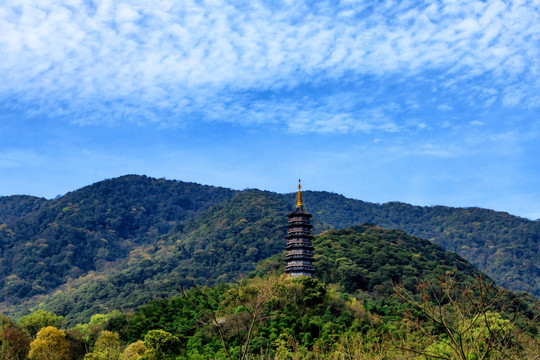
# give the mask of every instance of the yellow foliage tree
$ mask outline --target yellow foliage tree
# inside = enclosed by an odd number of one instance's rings
[[[101,332],[99,337],[95,344],[93,351],[84,357],[85,360],[117,360],[122,353],[123,348],[119,336],[120,334],[105,330]]]
[[[36,338],[30,345],[29,358],[35,360],[67,360],[68,345],[65,332],[52,326],[48,326],[43,328],[37,333]]]
[[[140,359],[147,349],[143,342],[139,340],[139,341],[133,343],[127,346],[122,355],[121,355],[119,360],[136,360]]]

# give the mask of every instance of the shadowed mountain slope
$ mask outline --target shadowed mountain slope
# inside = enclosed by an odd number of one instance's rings
[[[16,221],[20,218],[28,214],[39,210],[43,204],[47,202],[47,199],[30,196],[22,195],[13,195],[15,196],[0,197],[0,224],[10,224]]]

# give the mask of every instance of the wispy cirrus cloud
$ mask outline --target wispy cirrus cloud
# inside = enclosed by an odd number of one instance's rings
[[[33,166],[40,163],[43,159],[43,157],[36,153],[31,151],[15,150],[8,151],[0,151],[0,168],[6,169],[7,168],[19,168]]]
[[[291,131],[342,132],[394,131],[408,127],[394,116],[411,102],[425,106],[425,94],[442,93],[458,102],[509,107],[540,107],[540,4],[535,1],[388,1],[376,4],[362,1],[323,2],[312,5],[306,2],[270,2],[182,1],[130,2],[66,0],[62,1],[5,1],[0,10],[0,107],[20,106],[36,113],[86,124],[125,121],[171,124],[197,119],[209,121],[237,121],[241,123],[279,123]],[[366,89],[366,77],[373,83],[390,81],[398,88],[411,89],[404,83],[415,82],[414,91],[397,102],[397,110],[368,98],[373,84]],[[331,89],[338,84],[349,88],[349,98],[340,103]],[[392,87],[377,93],[378,98],[394,97]],[[303,87],[307,93],[299,96]]]

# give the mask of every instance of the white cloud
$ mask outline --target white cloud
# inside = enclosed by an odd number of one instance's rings
[[[419,155],[432,157],[445,159],[454,158],[458,157],[463,151],[455,146],[451,147],[447,146],[443,146],[436,144],[427,143],[422,145],[417,149],[413,151],[414,154]]]
[[[0,106],[15,97],[23,104],[33,104],[39,113],[61,115],[82,123],[111,122],[133,118],[155,121],[169,114],[175,119],[199,112],[215,120],[221,115],[209,113],[213,107],[235,113],[233,102],[216,104],[227,95],[241,100],[243,92],[286,91],[304,85],[343,82],[362,87],[356,81],[364,76],[410,78],[425,72],[434,73],[441,88],[465,94],[463,99],[481,99],[488,107],[497,100],[497,94],[486,98],[483,92],[486,87],[503,94],[500,100],[504,106],[537,106],[540,78],[540,35],[539,4],[529,1],[506,3],[497,0],[484,2],[457,1],[429,2],[390,2],[379,7],[371,7],[365,2],[322,3],[315,7],[299,2],[284,3],[205,1],[135,1],[118,3],[104,0],[91,2],[27,0],[23,3],[5,0],[0,11],[0,47],[3,59],[0,65]],[[323,112],[309,123],[321,132],[335,132],[378,129],[393,132],[400,126],[389,121],[377,123],[361,120],[346,107],[321,108],[321,102],[314,101],[312,109],[297,105],[297,111]],[[267,110],[278,105],[270,98],[260,107]],[[261,119],[262,114],[252,107],[249,119]],[[481,86],[471,86],[471,80],[483,77]]]
[[[446,111],[452,110],[452,107],[450,105],[446,104],[441,104],[437,106],[438,111],[439,110]]]
[[[123,23],[134,22],[140,19],[140,15],[138,11],[134,10],[129,4],[124,3],[120,3],[117,8],[116,16],[115,17],[115,21],[119,23]]]
[[[0,168],[6,169],[13,168],[23,168],[32,166],[39,165],[43,157],[36,153],[32,151],[18,150],[7,150],[0,152]]]

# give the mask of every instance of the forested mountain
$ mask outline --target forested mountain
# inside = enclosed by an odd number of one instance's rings
[[[106,312],[118,306],[128,308],[142,305],[152,298],[166,297],[175,292],[180,283],[212,284],[238,279],[254,270],[257,263],[283,251],[287,214],[294,204],[294,194],[278,194],[255,190],[238,191],[189,183],[131,175],[96,183],[53,200],[24,197],[0,198],[0,274],[4,309],[22,309],[39,304],[60,314],[78,313],[83,319],[96,312]],[[306,191],[303,198],[313,217],[315,233],[334,228],[371,223],[387,228],[395,228],[440,244],[447,249],[455,251],[486,272],[496,281],[510,289],[527,290],[540,297],[540,223],[494,211],[474,208],[420,207],[400,203],[376,204],[350,199],[331,193]],[[343,260],[338,266],[345,266],[351,262]]]
[[[46,309],[62,315],[71,314],[78,322],[86,319],[94,313],[105,313],[115,309],[135,308],[146,303],[151,299],[168,297],[179,293],[181,285],[187,286],[194,283],[200,285],[212,285],[222,282],[237,280],[254,270],[258,261],[279,253],[283,250],[283,245],[286,227],[283,220],[289,208],[287,201],[281,195],[255,190],[241,192],[229,200],[213,206],[203,212],[195,218],[186,221],[178,225],[169,233],[160,237],[152,244],[143,244],[134,247],[124,262],[114,269],[109,269],[106,277],[91,274],[77,281],[72,281],[69,286],[44,299],[40,299]]]
[[[440,246],[397,230],[388,230],[368,224],[344,229],[325,231],[314,238],[314,245],[317,256],[315,278],[283,276],[283,253],[259,262],[258,270],[247,278],[210,287],[194,287],[171,293],[176,284],[170,281],[168,297],[144,304],[135,311],[121,312],[114,307],[74,323],[74,313],[68,313],[68,324],[55,314],[39,310],[16,321],[0,315],[0,358],[25,360],[27,353],[31,358],[84,360],[276,359],[425,359],[536,359],[540,345],[537,306],[530,295],[512,293],[496,286],[473,266],[454,253],[444,251]],[[127,271],[124,278],[116,276],[100,282],[102,291],[114,290],[134,282]],[[146,278],[130,288],[140,293],[156,290],[156,279]],[[216,214],[215,221],[225,221],[220,232],[227,239],[227,219]],[[262,207],[266,205],[260,192],[251,192]],[[237,245],[230,244],[231,256],[239,256]],[[90,296],[98,287],[90,287],[86,293]],[[151,261],[144,261],[145,266],[153,267]],[[144,269],[140,269],[138,276],[145,275]],[[216,265],[221,261],[217,258],[211,262]],[[88,299],[79,298],[76,305]],[[35,356],[46,352],[48,357]],[[101,303],[99,296],[92,301]]]
[[[7,305],[35,295],[47,293],[71,279],[75,279],[93,270],[106,270],[128,256],[135,246],[154,243],[159,236],[169,231],[180,222],[193,217],[204,209],[230,198],[236,193],[232,190],[189,183],[153,179],[140,176],[126,176],[119,178],[100,182],[65,195],[55,200],[47,201],[31,198],[18,197],[2,201],[0,214],[8,221],[0,226],[0,252],[1,300]],[[17,221],[12,220],[13,214],[21,214]]]
[[[427,239],[441,245],[447,250],[456,252],[497,281],[500,285],[515,291],[527,291],[540,298],[540,220],[533,221],[508,214],[509,213],[477,208],[455,208],[443,206],[424,207],[395,202],[376,204],[346,198],[340,195],[322,192],[307,192],[304,196],[311,212],[317,217],[337,227],[342,227],[365,223],[374,223],[383,227],[393,229],[400,229],[412,235]]]
[[[43,204],[47,202],[47,200],[43,198],[39,198],[31,196],[21,195],[13,195],[15,196],[0,197],[0,224],[10,224],[25,215],[39,210]]]
[[[283,270],[283,253],[259,263],[258,276],[240,282],[184,292],[180,296],[153,302],[143,307],[132,316],[114,315],[114,323],[106,325],[128,343],[144,339],[146,334],[164,330],[178,337],[179,345],[173,350],[178,358],[188,358],[194,354],[203,354],[209,358],[267,359],[316,358],[349,359],[391,359],[416,358],[473,359],[492,359],[503,353],[506,359],[534,359],[540,344],[533,340],[538,331],[534,302],[526,296],[520,297],[496,287],[473,266],[456,254],[442,250],[440,246],[397,230],[389,230],[368,224],[344,229],[324,231],[313,240],[317,259],[315,278],[300,277],[296,279],[267,275],[273,269]],[[211,322],[212,316],[219,317],[219,321]],[[482,328],[490,327],[489,331],[478,331]],[[525,337],[523,329],[529,332]]]

